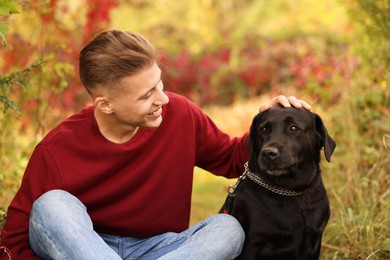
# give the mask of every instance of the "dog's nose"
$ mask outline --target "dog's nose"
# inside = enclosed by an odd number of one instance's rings
[[[273,147],[268,147],[270,148],[265,148],[261,151],[261,155],[263,158],[264,159],[268,161],[272,161],[278,158],[279,156],[279,150],[277,148]]]

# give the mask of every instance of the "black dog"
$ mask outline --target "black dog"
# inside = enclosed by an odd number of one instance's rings
[[[324,148],[325,157],[329,162],[336,145],[334,141],[329,135],[320,117],[316,114],[304,109],[274,107],[259,114],[253,119],[249,140],[250,148],[250,158],[245,172],[236,185],[232,186],[224,206],[225,213],[229,213],[237,218],[243,227],[246,235],[243,251],[237,259],[251,260],[256,259],[318,259],[320,254],[322,234],[330,215],[330,211],[327,193],[323,185],[320,173],[320,150]]]

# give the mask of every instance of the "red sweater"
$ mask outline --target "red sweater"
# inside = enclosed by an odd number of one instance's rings
[[[188,228],[189,222],[194,165],[218,175],[234,178],[243,172],[243,163],[248,160],[247,134],[240,138],[231,138],[217,128],[214,124],[200,109],[183,97],[172,93],[167,93],[171,101],[164,107],[162,124],[156,129],[140,129],[129,142],[122,144],[111,143],[102,136],[93,115],[93,107],[88,107],[59,124],[36,146],[25,172],[20,189],[9,206],[7,220],[2,232],[2,245],[10,249],[14,259],[26,259],[33,258],[33,253],[29,246],[28,237],[29,214],[34,201],[45,192],[54,189],[61,189],[69,192],[79,198],[86,206],[94,225],[95,231],[109,234],[134,237],[147,237],[169,231],[180,232]]]

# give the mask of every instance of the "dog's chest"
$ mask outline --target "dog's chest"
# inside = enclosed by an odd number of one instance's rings
[[[320,249],[321,239],[321,235],[329,217],[329,206],[326,194],[321,188],[315,193],[291,197],[274,194],[269,191],[256,187],[254,183],[245,180],[237,191],[231,214],[236,217],[241,224],[246,234],[246,238],[243,250],[241,255],[238,259],[250,260],[259,259],[315,259]]]
[[[323,225],[324,220],[329,213],[327,197],[321,193],[315,193],[299,196],[285,196],[273,193],[267,190],[260,188],[250,181],[246,179],[236,194],[236,199],[233,206],[232,215],[236,216],[244,227],[244,229],[252,230],[255,229],[264,234],[272,234],[281,229],[283,233],[290,232],[295,232],[301,230],[307,230],[311,229],[315,230],[320,229]]]

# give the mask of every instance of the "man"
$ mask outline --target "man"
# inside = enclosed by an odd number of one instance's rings
[[[217,214],[188,229],[190,210],[193,168],[198,166],[215,174],[231,178],[238,177],[242,172],[249,155],[246,132],[242,137],[232,138],[219,130],[215,125],[199,108],[182,96],[163,91],[162,73],[156,61],[156,54],[153,46],[139,34],[116,30],[108,30],[97,35],[80,53],[80,79],[94,101],[94,106],[87,107],[64,121],[48,133],[36,147],[30,159],[20,188],[9,207],[7,221],[2,231],[2,243],[5,259],[12,254],[12,259],[183,259],[232,259],[239,255],[244,239],[244,233],[237,220],[226,214]],[[267,109],[274,105],[303,107],[310,109],[308,104],[293,97],[278,96],[260,109]]]

